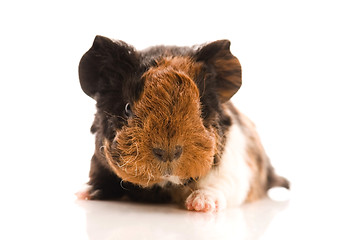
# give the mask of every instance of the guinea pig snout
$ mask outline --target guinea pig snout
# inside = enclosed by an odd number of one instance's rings
[[[172,148],[173,147],[170,147],[165,149],[161,148],[153,148],[152,151],[153,155],[160,161],[165,162],[171,162],[180,158],[183,152],[183,147],[178,145]]]

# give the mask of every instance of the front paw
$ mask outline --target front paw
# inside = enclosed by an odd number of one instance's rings
[[[99,199],[100,191],[95,189],[91,186],[87,184],[86,184],[76,193],[75,194],[77,198],[77,199],[82,200],[94,200]]]
[[[226,208],[226,201],[224,196],[222,193],[214,191],[201,190],[197,190],[190,194],[186,200],[185,205],[187,209],[191,211],[206,212],[215,212]]]

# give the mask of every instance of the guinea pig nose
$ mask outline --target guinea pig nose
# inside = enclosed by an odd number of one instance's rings
[[[166,155],[167,155],[165,150],[158,148],[153,148],[152,150],[153,154],[158,160],[162,161],[166,161]]]
[[[174,156],[174,160],[179,159],[183,152],[183,150],[182,146],[177,145],[175,148],[173,156]]]
[[[160,148],[153,148],[152,151],[154,156],[159,160],[164,162],[171,161],[178,159],[182,155],[183,151],[183,149],[181,146],[177,145],[174,149],[169,149],[168,151]]]

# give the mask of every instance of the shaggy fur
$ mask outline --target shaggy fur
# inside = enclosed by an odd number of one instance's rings
[[[230,41],[222,40],[195,47],[174,47],[159,46],[140,51],[123,42],[97,36],[91,48],[82,58],[79,65],[79,75],[81,86],[84,92],[97,101],[97,111],[91,131],[96,134],[96,148],[91,164],[89,187],[79,194],[79,198],[96,199],[106,199],[126,196],[138,201],[181,201],[189,210],[209,211],[223,208],[227,205],[236,205],[246,201],[252,201],[263,197],[269,188],[276,186],[288,187],[288,181],[276,175],[261,144],[253,124],[233,107],[229,101],[242,85],[241,66],[237,58],[230,53]],[[226,192],[232,185],[234,189]]]
[[[163,60],[143,74],[144,82],[144,89],[140,99],[134,103],[132,109],[134,116],[129,119],[127,125],[121,129],[117,129],[114,141],[115,145],[111,148],[108,141],[105,142],[105,151],[109,164],[117,175],[124,180],[146,187],[162,182],[164,176],[171,175],[178,176],[182,182],[205,175],[211,168],[216,148],[216,131],[212,128],[206,129],[202,122],[200,110],[199,93],[196,85],[189,76],[193,74],[189,58],[172,58]],[[177,147],[183,149],[176,162],[171,159],[162,162],[153,154],[153,149],[161,149],[172,155]]]

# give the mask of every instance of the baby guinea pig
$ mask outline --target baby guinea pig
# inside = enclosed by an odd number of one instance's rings
[[[96,36],[93,44],[89,51],[84,54],[79,65],[79,76],[81,87],[85,93],[96,101],[97,112],[91,130],[96,135],[95,152],[91,160],[90,179],[85,189],[77,193],[78,199],[116,199],[124,197],[136,201],[165,202],[178,202],[189,210],[207,212],[220,210],[230,206],[236,206],[265,197],[268,189],[277,186],[289,188],[289,182],[284,178],[276,175],[262,146],[253,124],[248,118],[236,110],[230,100],[242,85],[241,66],[237,58],[230,52],[230,43],[227,39],[192,47],[158,46],[139,51],[122,41]]]

